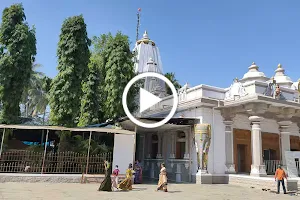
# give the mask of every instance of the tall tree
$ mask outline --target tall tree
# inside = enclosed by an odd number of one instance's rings
[[[86,25],[83,16],[81,15],[68,18],[64,21],[61,29],[60,40],[58,44],[57,57],[58,55],[58,75],[54,79],[50,91],[50,105],[51,111],[50,116],[50,120],[52,124],[68,126],[76,126],[79,115],[82,93],[82,81],[85,81],[88,71],[88,65],[90,56],[89,47],[91,42],[87,35]]]
[[[2,16],[2,23],[0,29],[0,68],[0,96],[2,104],[1,122],[10,124],[19,122],[20,110],[20,104],[22,100],[22,93],[29,83],[32,70],[32,64],[34,61],[36,53],[36,46],[35,29],[29,27],[26,21],[26,18],[22,4],[16,4],[4,9]]]
[[[83,96],[81,100],[81,104],[80,115],[78,126],[86,126],[90,124],[94,124],[99,123],[102,121],[103,117],[102,109],[100,99],[101,101],[101,92],[100,88],[101,72],[97,62],[97,57],[92,57],[90,62],[89,65],[89,73],[88,77],[86,81],[83,85]]]
[[[166,77],[170,80],[170,82],[174,85],[175,89],[180,89],[181,87],[181,86],[178,81],[175,77],[175,73],[166,73],[165,76]],[[166,84],[166,86],[167,94],[172,95],[172,92],[169,86]]]
[[[128,82],[135,76],[133,65],[132,57],[133,55],[130,50],[130,44],[128,36],[121,34],[123,33],[118,32],[115,37],[111,41],[107,43],[105,51],[106,61],[105,66],[105,70],[104,91],[106,94],[106,98],[104,106],[105,110],[105,117],[111,119],[115,119],[124,116],[124,112],[122,104],[122,97],[123,91]],[[134,97],[137,95],[136,90],[132,89],[127,96],[127,101],[130,108],[128,109],[134,109],[135,105]]]
[[[89,73],[88,77],[86,81],[83,85],[83,97],[81,100],[80,118],[79,121],[78,126],[85,126],[90,124],[101,123],[104,119],[104,105],[106,94],[104,90],[105,64],[107,59],[106,60],[107,54],[106,47],[107,43],[113,39],[112,35],[110,34],[103,34],[99,37],[93,37],[92,43],[90,63],[89,64]]]

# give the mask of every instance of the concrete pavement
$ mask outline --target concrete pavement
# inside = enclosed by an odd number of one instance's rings
[[[134,190],[127,192],[117,191],[119,192],[97,192],[99,184],[87,184],[65,183],[20,183],[13,182],[9,183],[0,183],[0,200],[92,200],[96,199],[107,200],[151,200],[155,199],[178,200],[203,200],[207,199],[216,200],[226,200],[255,199],[274,200],[295,199],[300,197],[281,194],[278,195],[270,192],[264,192],[258,189],[254,189],[229,185],[207,185],[185,184],[169,184],[169,193],[159,192],[155,192],[156,185],[134,185]]]

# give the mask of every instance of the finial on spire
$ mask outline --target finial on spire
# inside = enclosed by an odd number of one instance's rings
[[[256,63],[254,62],[252,62],[252,65],[256,65]]]
[[[282,68],[282,66],[279,62],[278,67],[278,68]]]
[[[143,39],[149,39],[148,36],[148,34],[146,30],[145,31],[143,35]]]

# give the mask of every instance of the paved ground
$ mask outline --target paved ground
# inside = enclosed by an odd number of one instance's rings
[[[98,192],[97,189],[98,185],[94,184],[70,184],[28,183],[0,183],[0,200],[92,200],[96,199],[107,200],[116,200],[114,199],[123,200],[159,200],[158,198],[162,199],[179,200],[203,200],[207,199],[216,200],[222,200],[259,199],[269,200],[284,199],[297,199],[300,197],[281,194],[279,195],[269,192],[264,192],[260,190],[242,187],[238,187],[230,185],[206,185],[184,184],[169,184],[169,193],[159,192],[155,192],[155,185],[134,185],[135,190],[128,192]]]

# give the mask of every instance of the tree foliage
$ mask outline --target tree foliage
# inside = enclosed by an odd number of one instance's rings
[[[72,135],[70,131],[61,131],[57,133],[59,137],[59,141],[58,150],[60,152],[66,152],[70,151],[85,154],[87,154],[88,149],[89,145],[89,139],[84,138],[80,135]],[[97,154],[112,151],[111,147],[106,146],[104,143],[100,144],[96,141],[92,139],[91,138],[90,149],[90,154]]]
[[[91,60],[89,64],[89,73],[88,77],[86,81],[83,85],[83,96],[81,100],[81,104],[80,115],[78,126],[86,126],[90,124],[96,124],[101,122],[103,118],[103,115],[101,105],[101,94],[100,85],[101,75],[100,70],[97,64],[97,59],[95,58],[91,58]]]
[[[130,45],[129,41],[128,36],[121,34],[123,33],[118,32],[114,38],[108,42],[104,51],[105,53],[105,69],[104,90],[106,97],[105,103],[104,105],[106,118],[115,119],[125,115],[122,104],[122,95],[126,85],[135,75],[133,67],[133,63],[132,59],[133,55],[130,50]],[[130,108],[135,107],[135,103],[134,98],[136,95],[136,90],[132,89],[127,96],[127,101]]]
[[[59,40],[57,53],[58,59],[58,67],[59,73],[54,79],[50,91],[50,104],[51,110],[50,119],[52,124],[68,126],[76,126],[79,116],[82,93],[82,81],[85,81],[88,71],[88,65],[90,56],[89,47],[91,42],[87,35],[86,26],[83,15],[67,18],[64,22],[61,29],[60,40]]]
[[[87,126],[87,125],[99,123],[105,120],[104,115],[104,107],[105,97],[104,86],[105,70],[106,54],[105,49],[108,42],[113,38],[111,34],[103,34],[99,37],[93,37],[92,43],[91,56],[89,66],[89,74],[87,80],[83,84],[83,96],[81,100],[80,118],[79,121],[78,126]]]
[[[170,80],[173,85],[174,85],[175,89],[180,89],[181,87],[180,83],[178,81],[175,77],[175,73],[166,73],[165,76],[166,77]],[[167,94],[172,95],[172,92],[169,86],[166,84],[166,86]]]
[[[31,117],[36,117],[39,115],[43,115],[42,120],[44,122],[45,115],[46,109],[49,103],[49,94],[50,86],[52,79],[48,77],[43,73],[37,70],[41,65],[39,64],[33,64],[32,71],[30,79],[28,86],[24,89],[22,100],[22,104],[24,108],[24,112],[20,115],[26,117],[26,118]]]
[[[16,4],[4,9],[2,16],[2,23],[0,29],[0,95],[2,106],[1,119],[2,123],[18,123],[20,114],[20,104],[22,100],[22,96],[24,89],[28,86],[32,71],[32,66],[36,53],[36,45],[35,30],[34,28],[30,29],[29,25],[25,22],[26,18],[22,4]]]

